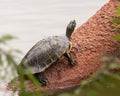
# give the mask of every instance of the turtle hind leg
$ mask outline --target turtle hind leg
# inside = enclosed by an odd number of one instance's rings
[[[47,80],[47,79],[42,72],[38,73],[35,73],[34,75],[36,79],[40,82],[41,86],[46,86]]]
[[[70,54],[66,52],[64,55],[67,59],[68,58],[69,63],[70,61],[70,65],[74,66],[75,64],[76,66],[77,62],[76,60],[71,58]]]

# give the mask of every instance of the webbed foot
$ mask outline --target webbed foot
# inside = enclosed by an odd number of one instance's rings
[[[69,61],[71,66],[73,66],[77,64],[77,61],[74,59],[72,59],[69,53],[65,53],[64,56],[68,58],[68,62]]]
[[[70,62],[70,65],[75,66],[77,63],[78,62],[74,59],[73,58]]]
[[[35,76],[35,78],[40,82],[41,86],[46,86],[46,84],[48,80],[47,79],[43,74],[44,73],[37,73],[33,75]]]

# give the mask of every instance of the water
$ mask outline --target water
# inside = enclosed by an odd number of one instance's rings
[[[13,47],[18,48],[24,52],[25,53],[39,40],[48,36],[65,34],[65,31],[66,27],[70,20],[75,19],[77,22],[77,26],[79,26],[82,24],[91,16],[98,10],[99,10],[102,5],[109,1],[110,0],[90,0],[90,3],[89,0],[48,0],[23,0],[0,0],[0,35],[8,33],[16,36],[20,38],[19,39],[14,41],[11,45]]]
[[[20,39],[15,40],[10,43],[10,46],[14,48],[17,48],[23,51],[24,54],[23,54],[21,58],[25,55],[28,50],[37,42],[41,39],[46,37],[48,36],[57,35],[61,35],[65,34],[66,27],[70,20],[71,20],[75,19],[77,22],[77,27],[79,26],[88,20],[92,15],[96,13],[96,11],[100,9],[102,5],[103,5],[110,0],[48,0],[24,0],[0,0],[0,36],[4,34],[11,34],[18,37]]]

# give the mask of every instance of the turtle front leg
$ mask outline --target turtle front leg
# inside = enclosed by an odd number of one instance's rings
[[[66,52],[64,55],[67,59],[68,58],[69,63],[70,61],[70,65],[74,66],[75,64],[76,66],[77,62],[76,60],[71,58],[70,54]]]
[[[48,79],[44,76],[43,72],[38,73],[34,74],[35,78],[41,83],[41,86],[46,86],[47,80]]]

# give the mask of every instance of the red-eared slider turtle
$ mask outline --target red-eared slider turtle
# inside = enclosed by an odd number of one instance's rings
[[[64,55],[66,57],[67,57],[70,64],[70,65],[74,65],[76,64],[76,60],[72,59],[69,53],[71,49],[71,47],[72,47],[70,42],[71,36],[76,26],[76,21],[74,20],[72,20],[68,25],[66,29],[66,36],[55,36],[49,37],[45,39],[41,40],[35,45],[31,48],[31,49],[25,56],[21,62],[22,72],[25,74],[29,74],[30,71],[37,79],[42,85],[46,85],[47,81],[47,79],[43,74],[44,71],[55,62]]]

